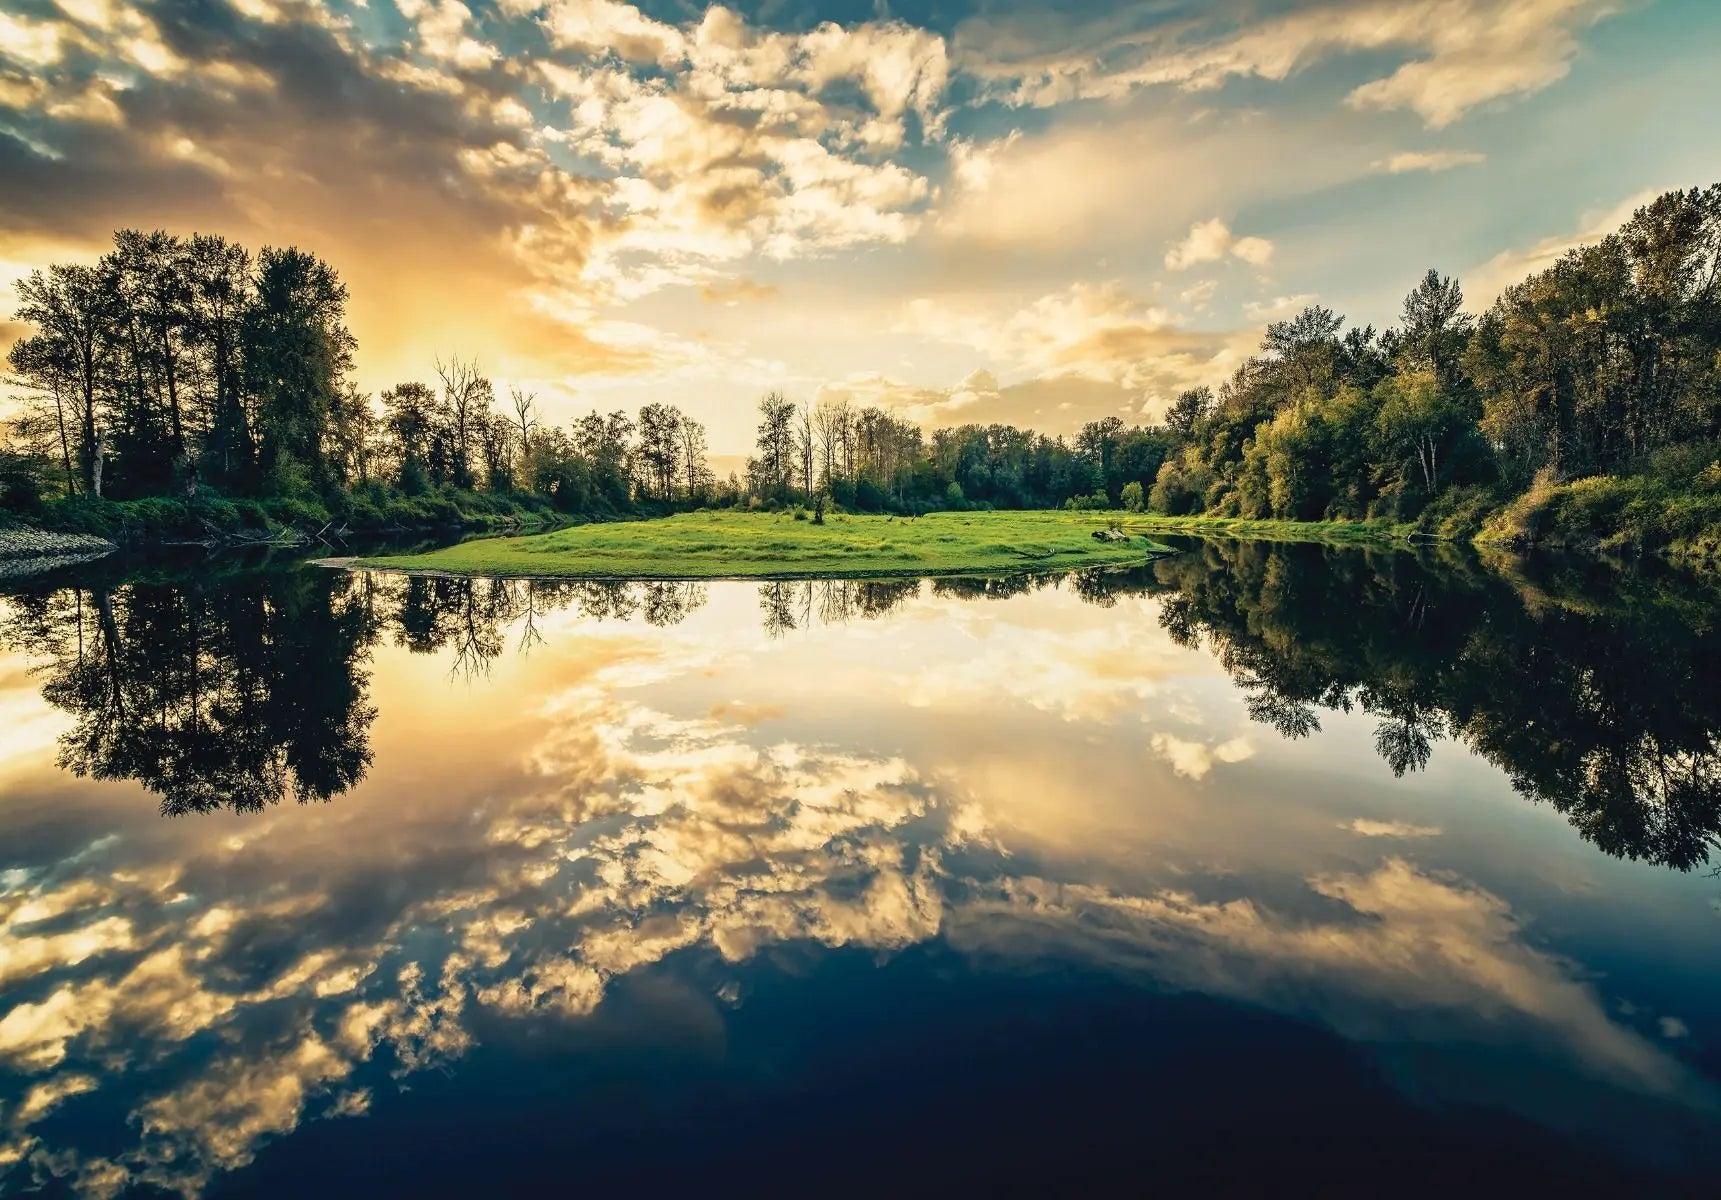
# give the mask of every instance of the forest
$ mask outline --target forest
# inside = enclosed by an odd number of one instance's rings
[[[647,404],[635,414],[592,412],[564,427],[543,420],[537,396],[515,388],[502,398],[476,360],[455,355],[433,362],[434,374],[368,396],[351,381],[357,345],[346,324],[347,289],[332,266],[299,248],[250,250],[218,236],[121,231],[96,265],[51,265],[20,282],[15,319],[29,329],[7,356],[16,408],[0,452],[0,510],[19,523],[112,534],[117,524],[219,530],[281,522],[381,527],[629,515],[724,506],[917,513],[938,509],[1067,508],[1304,521],[1373,521],[1438,537],[1721,556],[1721,185],[1663,194],[1617,231],[1508,289],[1482,313],[1468,312],[1460,282],[1431,269],[1406,297],[1396,327],[1356,327],[1318,304],[1267,327],[1260,349],[1218,387],[1185,390],[1154,423],[1092,420],[1069,439],[993,423],[924,430],[885,409],[767,395],[759,402],[757,442],[744,476],[714,477],[702,425],[673,404]]]

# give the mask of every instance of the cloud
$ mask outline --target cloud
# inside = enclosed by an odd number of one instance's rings
[[[1584,216],[1575,232],[1550,235],[1523,249],[1503,251],[1462,276],[1468,306],[1478,310],[1489,307],[1506,288],[1552,266],[1567,253],[1582,246],[1598,242],[1619,229],[1635,212],[1660,194],[1661,189],[1652,188],[1640,191],[1608,209],[1592,211]]]
[[[1319,299],[1315,293],[1297,293],[1274,297],[1266,300],[1246,302],[1243,307],[1245,316],[1249,321],[1259,324],[1290,318]]]
[[[1179,293],[1179,301],[1197,313],[1205,312],[1218,289],[1218,282],[1214,280],[1206,280],[1188,287]]]
[[[742,303],[767,301],[778,297],[780,289],[774,285],[760,283],[746,279],[733,279],[708,283],[701,286],[700,293],[705,300],[727,306],[733,306]]]
[[[1401,822],[1358,818],[1339,826],[1362,837],[1397,839],[1431,837],[1440,835],[1442,831],[1439,827],[1417,825]]]
[[[472,37],[466,30],[472,19],[472,11],[460,0],[396,0],[396,7],[403,17],[415,24],[420,46],[429,57],[461,70],[476,71],[488,66],[500,56],[496,47]]]
[[[1125,13],[1111,13],[1090,23],[984,17],[969,19],[956,30],[957,62],[990,83],[994,94],[1012,104],[1046,107],[1086,99],[1117,100],[1145,87],[1171,86],[1194,92],[1214,90],[1233,78],[1254,77],[1277,82],[1338,55],[1395,54],[1404,58],[1390,73],[1353,87],[1345,101],[1354,110],[1413,110],[1433,129],[1447,126],[1481,104],[1542,90],[1565,76],[1579,50],[1578,32],[1618,9],[1613,0],[1364,0],[1305,6],[1230,28],[1220,12],[1209,19],[1131,27]]]
[[[1320,875],[1307,880],[1311,891],[1350,910],[1345,918],[1297,920],[1249,900],[1205,901],[1180,890],[1137,896],[1059,881],[1014,880],[995,902],[952,911],[945,936],[955,945],[979,952],[1031,955],[1078,939],[1092,958],[1120,971],[1145,973],[1166,985],[1228,995],[1283,1011],[1311,1011],[1344,1035],[1367,1041],[1421,1040],[1437,1026],[1447,1038],[1459,1027],[1486,1041],[1498,1041],[1502,1028],[1532,1028],[1582,1065],[1583,1072],[1646,1094],[1675,1097],[1704,1111],[1716,1102],[1710,1088],[1650,1040],[1612,1020],[1592,987],[1569,962],[1530,943],[1507,903],[1486,891],[1395,858],[1366,873]],[[1498,1103],[1492,1083],[1425,1079],[1420,1086],[1485,1089],[1467,1099]],[[1442,1014],[1433,1026],[1410,1014]]]
[[[1079,283],[1013,307],[998,308],[999,297],[918,298],[907,305],[897,327],[902,332],[972,347],[986,354],[1000,370],[1044,378],[1070,377],[1112,384],[1148,398],[1168,398],[1184,387],[1220,378],[1234,367],[1241,346],[1236,335],[1182,331],[1168,311],[1142,301],[1119,281],[1094,284]]]
[[[1400,152],[1373,164],[1375,170],[1395,175],[1416,172],[1439,172],[1462,166],[1479,164],[1486,161],[1486,156],[1478,152],[1455,150],[1420,152]]]
[[[1169,763],[1176,774],[1194,780],[1204,779],[1216,764],[1241,762],[1253,756],[1254,748],[1246,738],[1239,737],[1214,745],[1188,739],[1170,733],[1158,732],[1152,735],[1151,744],[1156,754]]]
[[[405,0],[406,37],[397,43],[360,32],[342,10],[301,3],[140,7],[115,1],[0,26],[0,55],[33,70],[0,70],[0,108],[23,112],[0,136],[0,221],[7,229],[6,257],[34,263],[69,246],[80,255],[100,247],[116,225],[215,230],[251,243],[299,242],[330,259],[351,286],[362,382],[374,388],[423,372],[429,347],[505,346],[497,372],[522,377],[669,377],[693,361],[713,361],[693,338],[641,330],[605,311],[675,284],[724,289],[725,266],[750,255],[786,260],[910,238],[931,190],[924,176],[892,158],[916,130],[931,137],[941,126],[948,70],[942,38],[894,21],[787,34],[765,32],[721,8],[688,25],[665,25],[626,5],[590,1],[474,7],[458,0]],[[551,51],[537,50],[521,25],[537,24]],[[758,290],[735,286],[728,299],[757,298]]]
[[[1166,269],[1180,272],[1198,264],[1219,261],[1230,255],[1258,267],[1271,260],[1275,248],[1270,240],[1252,236],[1236,237],[1223,220],[1216,217],[1193,224],[1184,238],[1168,248],[1164,258]]]

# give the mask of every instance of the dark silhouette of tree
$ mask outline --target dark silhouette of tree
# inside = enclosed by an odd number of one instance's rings
[[[134,779],[160,796],[163,814],[176,815],[225,808],[252,812],[283,799],[328,800],[357,784],[371,761],[367,732],[376,712],[368,702],[365,665],[375,629],[355,579],[322,570],[243,574],[213,582],[141,583],[64,589],[16,607],[6,627],[6,640],[22,651],[46,658],[40,669],[44,699],[73,715],[73,725],[61,738],[61,764],[76,774],[99,779]]]
[[[1359,711],[1376,716],[1375,747],[1395,775],[1424,768],[1442,739],[1459,739],[1502,769],[1525,797],[1554,806],[1587,838],[1611,854],[1690,870],[1721,849],[1721,644],[1712,591],[1685,577],[1648,572],[1569,587],[1535,580],[1524,591],[1472,562],[1267,543],[1214,541],[1136,572],[1114,575],[1110,593],[1139,588],[1160,595],[1160,623],[1180,645],[1207,645],[1241,689],[1251,717],[1294,739],[1317,733],[1322,711]]]

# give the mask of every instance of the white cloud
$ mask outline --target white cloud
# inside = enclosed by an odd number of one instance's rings
[[[1365,818],[1358,818],[1339,826],[1362,837],[1402,839],[1438,836],[1442,832],[1440,828],[1432,826],[1424,826],[1394,821],[1382,821]]]
[[[917,298],[906,306],[897,331],[971,347],[984,353],[992,367],[1011,374],[1041,377],[1073,377],[1114,384],[1153,396],[1169,396],[1194,383],[1212,382],[1228,373],[1252,339],[1225,333],[1200,333],[1180,330],[1170,312],[1141,300],[1119,281],[1096,284],[1079,283],[1025,302],[996,297]]]
[[[1199,264],[1220,261],[1229,255],[1256,266],[1264,265],[1270,261],[1274,251],[1273,243],[1265,238],[1250,236],[1237,237],[1222,219],[1216,217],[1194,223],[1184,238],[1169,247],[1164,257],[1165,268],[1174,271],[1182,271]]]
[[[471,10],[460,0],[396,0],[396,6],[404,18],[415,23],[420,46],[427,55],[439,61],[464,70],[481,70],[499,57],[499,50],[469,35],[465,29],[472,20]]]
[[[1478,152],[1455,150],[1417,152],[1411,151],[1397,153],[1373,164],[1375,170],[1391,174],[1401,174],[1417,172],[1439,172],[1462,166],[1479,164],[1486,161],[1486,156]]]
[[[1179,301],[1189,307],[1195,312],[1200,313],[1206,310],[1218,289],[1218,282],[1214,280],[1205,280],[1179,292]]]
[[[1249,321],[1259,324],[1289,318],[1315,302],[1317,298],[1316,293],[1298,293],[1274,297],[1263,301],[1245,302],[1243,312]]]
[[[1126,28],[1119,14],[1110,13],[1089,26],[1016,28],[1008,19],[979,18],[965,23],[957,31],[958,58],[964,67],[992,81],[999,94],[1016,104],[1048,106],[1080,99],[1118,99],[1140,88],[1169,85],[1192,91],[1214,90],[1230,79],[1251,76],[1280,82],[1313,64],[1338,55],[1396,53],[1406,58],[1390,73],[1357,86],[1345,97],[1353,109],[1414,111],[1432,128],[1444,127],[1486,102],[1536,92],[1564,77],[1577,54],[1581,30],[1617,10],[1616,0],[1363,0],[1306,7],[1229,30],[1216,24],[1210,33],[1195,22],[1141,31]]]
[[[1253,756],[1254,748],[1246,738],[1238,737],[1213,745],[1162,732],[1152,734],[1151,746],[1168,763],[1176,774],[1194,780],[1204,779],[1216,764],[1241,762]]]
[[[1478,310],[1488,307],[1508,287],[1552,266],[1567,253],[1584,245],[1592,244],[1617,231],[1635,212],[1661,194],[1661,189],[1651,188],[1639,192],[1608,209],[1589,212],[1583,217],[1577,231],[1545,237],[1527,248],[1502,252],[1461,277],[1469,307]]]

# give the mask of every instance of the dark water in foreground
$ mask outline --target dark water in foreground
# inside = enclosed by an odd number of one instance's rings
[[[1680,579],[1533,577],[1399,554],[1212,542],[1138,572],[991,583],[540,585],[348,575],[311,566],[152,582],[64,580],[4,598],[0,621],[0,1192],[251,1195],[564,1194],[604,1187],[749,1195],[1023,1190],[1297,1194],[1712,1194],[1721,1178],[1721,883],[1710,864],[1721,822],[1721,641],[1715,593]]]

